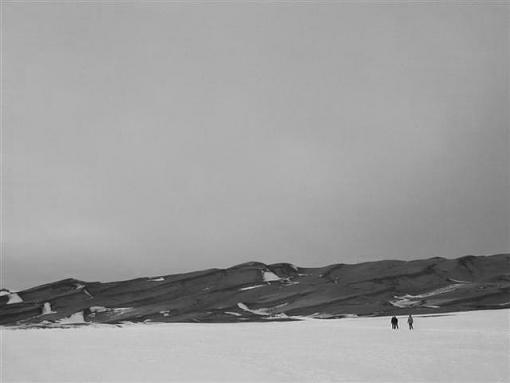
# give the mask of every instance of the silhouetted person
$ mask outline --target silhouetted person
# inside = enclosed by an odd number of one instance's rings
[[[413,330],[413,322],[414,322],[413,318],[411,314],[410,313],[407,321],[409,326],[409,330]]]
[[[393,329],[398,329],[398,321],[397,317],[393,316],[391,319],[392,330]]]

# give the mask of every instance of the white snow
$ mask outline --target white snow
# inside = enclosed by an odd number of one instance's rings
[[[270,308],[250,309],[247,305],[241,302],[240,302],[236,305],[240,308],[245,311],[250,312],[257,315],[265,316],[269,316],[272,318],[278,318],[287,317],[287,315],[283,313],[275,313],[274,310],[285,306],[289,303],[280,304],[272,308]]]
[[[389,301],[394,306],[402,308],[415,306],[421,304],[422,299],[442,294],[456,290],[467,286],[467,283],[456,283],[450,285],[421,294],[417,295],[411,295],[407,294],[403,296],[395,296],[396,300]],[[425,307],[437,308],[438,306],[429,305]]]
[[[3,296],[11,294],[9,293],[11,292],[5,289],[2,290],[0,290],[0,296]]]
[[[23,303],[23,300],[17,293],[11,292],[8,296],[8,300],[7,304]]]
[[[93,313],[99,312],[103,312],[111,310],[112,309],[107,308],[103,306],[92,306],[88,309]]]
[[[131,324],[122,328],[103,326],[87,326],[71,329],[53,329],[3,330],[3,382],[274,382],[469,382],[510,382],[509,356],[510,350],[510,309],[501,310],[468,312],[441,316],[415,316],[415,331],[408,331],[404,325],[406,316],[400,317],[402,325],[399,331],[392,331],[388,317],[317,320],[313,319],[297,322],[279,322],[218,324],[200,323]]]
[[[92,297],[93,297],[91,293],[86,289],[86,285],[79,283],[75,283],[74,285],[76,290],[78,290],[84,292],[87,296]]]
[[[226,314],[241,317],[239,316],[243,316],[239,313],[235,312],[231,312],[228,311],[224,313]]]
[[[162,277],[157,278],[149,279],[149,281],[158,282],[166,280]]]
[[[86,323],[85,319],[84,321],[84,316],[83,311],[81,311],[73,314],[68,317],[58,320],[58,323],[63,324],[75,324]]]
[[[272,272],[268,271],[263,271],[263,280],[266,282],[275,281],[279,281],[281,278],[277,276],[277,275]]]
[[[270,315],[267,308],[255,309],[251,309],[246,305],[243,303],[241,302],[237,304],[238,307],[245,311],[253,313],[257,315],[261,315],[266,316]]]
[[[131,307],[126,307],[124,308],[112,308],[108,310],[111,310],[114,314],[121,315],[134,309]]]
[[[253,289],[265,286],[267,285],[253,285],[255,286],[243,287],[245,288],[240,288],[239,291],[244,291]]]
[[[116,314],[122,314],[131,310],[132,310],[132,307],[122,308],[111,308],[103,306],[92,306],[88,309],[93,313],[104,312],[110,312]]]
[[[52,314],[57,312],[55,311],[53,311],[50,302],[46,302],[43,304],[42,315]]]

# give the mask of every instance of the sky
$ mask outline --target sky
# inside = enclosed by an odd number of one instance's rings
[[[3,3],[2,26],[3,281],[2,286],[18,289],[69,277],[92,281],[106,281],[230,266],[252,260],[268,263],[288,262],[307,267],[390,259],[408,260],[438,256],[449,258],[510,252],[510,150],[509,129],[510,15],[508,3],[486,5],[385,3],[263,3],[219,2],[213,3],[117,2],[8,2]]]

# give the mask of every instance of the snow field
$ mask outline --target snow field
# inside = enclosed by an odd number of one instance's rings
[[[510,310],[493,310],[451,314],[443,316],[415,316],[415,331],[407,330],[406,316],[399,316],[400,331],[391,330],[389,317],[324,320],[311,319],[299,322],[286,322],[211,324],[191,323],[114,326],[88,326],[71,329],[35,329],[23,330],[3,329],[3,382],[274,382],[510,382],[509,342]]]

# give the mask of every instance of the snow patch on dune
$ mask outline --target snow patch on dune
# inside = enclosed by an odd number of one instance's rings
[[[92,306],[88,309],[93,313],[100,312],[104,312],[109,310],[111,310],[103,306]]]
[[[13,292],[7,289],[3,289],[1,290],[0,291],[0,296],[6,296],[8,297],[8,301],[7,304],[23,303],[23,299],[15,292]]]
[[[93,318],[98,313],[106,313],[110,315],[121,315],[132,310],[133,309],[132,307],[122,308],[111,308],[103,306],[93,306],[89,307],[89,309]]]
[[[244,291],[253,289],[265,286],[266,285],[253,285],[255,286],[250,286],[238,289],[240,290],[238,291]]]
[[[115,313],[118,314],[122,314],[130,311],[133,310],[133,307],[127,307],[125,308],[114,308],[110,309]]]
[[[243,310],[257,315],[261,315],[266,316],[270,315],[267,308],[255,309],[251,309],[246,305],[243,303],[241,302],[237,304],[238,307]]]
[[[414,295],[407,294],[402,296],[394,296],[395,300],[391,300],[390,302],[393,306],[401,308],[411,307],[421,305],[425,306],[423,300],[426,298],[451,292],[458,289],[466,286],[466,283],[457,283],[450,285],[427,292],[422,294]],[[440,306],[429,305],[425,307],[437,308]]]
[[[276,275],[272,272],[268,271],[263,271],[263,279],[265,282],[278,281],[282,279]]]
[[[57,312],[55,311],[53,311],[50,302],[45,302],[43,305],[42,311],[42,315],[44,315],[53,314]]]
[[[267,308],[251,309],[245,304],[241,302],[240,302],[236,305],[243,310],[257,315],[274,318],[283,318],[283,317],[287,318],[287,315],[284,313],[275,313],[274,311],[278,309],[287,305],[289,303],[284,303],[271,308]]]
[[[74,285],[76,290],[80,291],[84,293],[88,296],[92,298],[93,297],[87,289],[85,284],[80,283],[75,283]]]
[[[224,313],[226,314],[235,316],[239,317],[243,315],[242,314],[235,312],[231,312],[227,311],[227,312]]]
[[[16,293],[12,292],[8,294],[8,300],[7,304],[23,303],[23,299]]]
[[[155,278],[149,279],[149,281],[156,282],[160,282],[166,280],[162,277],[157,277],[159,278]]]

